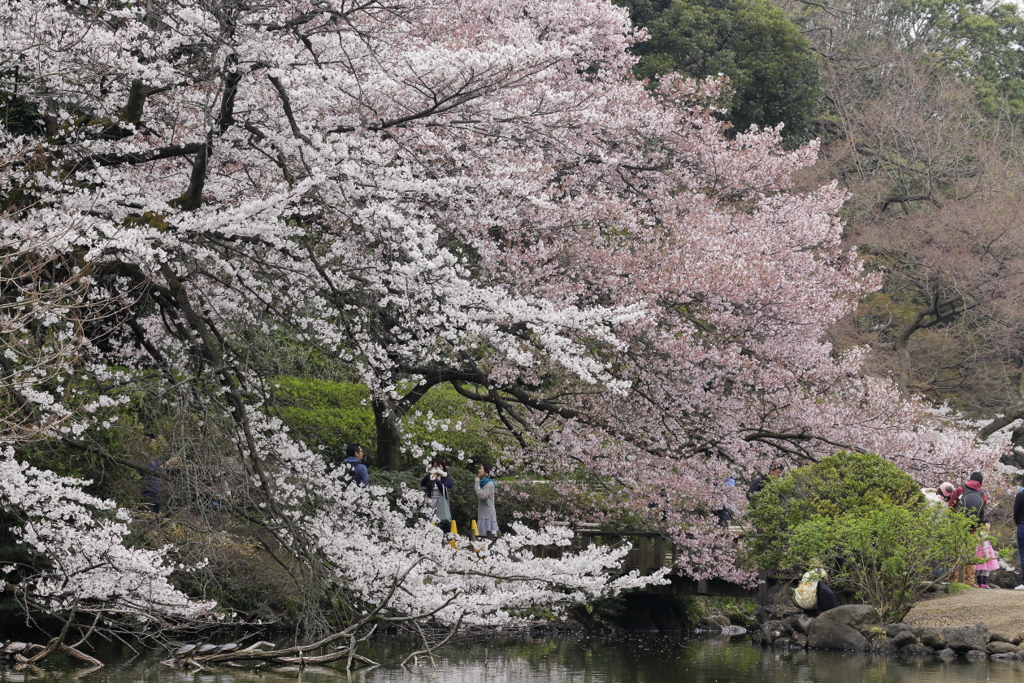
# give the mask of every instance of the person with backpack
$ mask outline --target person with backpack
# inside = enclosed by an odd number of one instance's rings
[[[368,470],[366,466],[362,461],[363,456],[363,452],[361,448],[358,444],[348,444],[346,447],[346,459],[343,461],[347,471],[347,477],[349,482],[353,482],[358,486],[364,488],[369,486]]]
[[[793,601],[799,608],[803,609],[805,614],[813,618],[818,616],[822,613],[838,606],[837,597],[832,589],[827,585],[828,575],[822,567],[815,567],[806,571],[794,592]]]
[[[975,533],[979,527],[987,523],[987,509],[988,495],[982,490],[983,476],[980,472],[974,472],[964,484],[956,489],[950,497],[950,506],[954,509],[963,511],[973,522],[971,532]],[[962,582],[972,587],[977,587],[975,579],[975,565],[969,563],[957,572],[957,580],[963,578]],[[984,553],[984,546],[978,546],[977,551]]]
[[[987,523],[986,509],[989,498],[986,493],[982,490],[983,476],[980,472],[974,472],[964,484],[956,488],[950,498],[950,507],[961,510],[975,519],[975,529],[981,525]]]

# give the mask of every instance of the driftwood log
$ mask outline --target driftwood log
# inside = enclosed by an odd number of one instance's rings
[[[354,664],[358,667],[375,667],[380,665],[376,662],[355,652],[356,646],[370,637],[376,629],[375,625],[361,638],[355,639],[355,629],[351,628],[331,635],[313,643],[278,649],[273,643],[262,641],[240,650],[182,657],[165,660],[164,664],[181,668],[188,667],[205,668],[209,665],[246,662],[263,662],[276,665],[297,665],[301,668],[308,666],[327,664],[346,659],[346,670],[351,670]],[[334,646],[340,641],[345,644]]]

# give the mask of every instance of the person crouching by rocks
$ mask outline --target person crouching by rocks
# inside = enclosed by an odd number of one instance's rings
[[[478,469],[478,474],[474,481],[474,487],[478,500],[478,511],[477,515],[478,535],[483,536],[493,535],[496,539],[498,533],[498,526],[495,505],[495,492],[496,486],[494,480],[491,476],[493,465],[489,463],[481,463]]]
[[[796,606],[801,608],[809,617],[816,617],[822,613],[838,606],[837,598],[834,592],[826,583],[828,577],[826,571],[819,567],[808,570],[802,577],[794,593],[793,599]]]
[[[452,517],[449,500],[449,492],[453,485],[453,481],[446,471],[445,462],[439,458],[434,458],[424,478],[419,483],[424,489],[427,497],[433,504],[435,515],[440,522],[440,528],[450,534]]]
[[[928,503],[935,505],[950,506],[950,498],[956,488],[951,482],[944,482],[937,488],[922,488],[921,491]]]
[[[951,482],[943,482],[939,487],[937,492],[942,501],[949,505],[950,505],[950,500],[956,488]]]

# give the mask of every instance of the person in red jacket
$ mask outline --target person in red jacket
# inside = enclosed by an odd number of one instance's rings
[[[964,484],[956,489],[950,497],[950,508],[960,509],[975,519],[975,523],[972,529],[972,533],[988,522],[986,512],[988,496],[982,489],[983,475],[979,472],[974,472]],[[957,572],[957,579],[972,587],[977,587],[975,580],[975,565],[967,564]]]
[[[988,501],[988,495],[982,491],[983,475],[979,472],[974,472],[964,484],[956,488],[953,493],[949,498],[949,506],[953,508],[962,508],[966,509],[977,510],[976,514],[979,516],[979,523],[986,523],[984,511]],[[977,492],[981,497],[981,502],[979,506],[977,503],[977,496],[970,495]],[[960,500],[963,496],[967,496],[967,500]]]

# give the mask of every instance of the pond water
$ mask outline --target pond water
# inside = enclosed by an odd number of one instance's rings
[[[160,657],[149,655],[86,672],[70,662],[46,661],[42,669],[17,671],[0,667],[0,683],[300,683],[424,683],[435,680],[439,683],[806,683],[910,683],[921,681],[951,683],[1016,683],[1024,674],[1024,661],[962,660],[944,664],[936,659],[903,660],[896,657],[821,651],[782,652],[753,647],[742,639],[684,639],[677,636],[625,635],[613,637],[557,637],[478,640],[447,647],[435,654],[436,668],[424,661],[408,670],[396,666],[415,643],[382,638],[371,644],[364,652],[377,661],[394,662],[376,669],[354,672],[351,676],[328,669],[255,672],[249,669],[226,667],[199,673],[185,673],[160,664]]]

